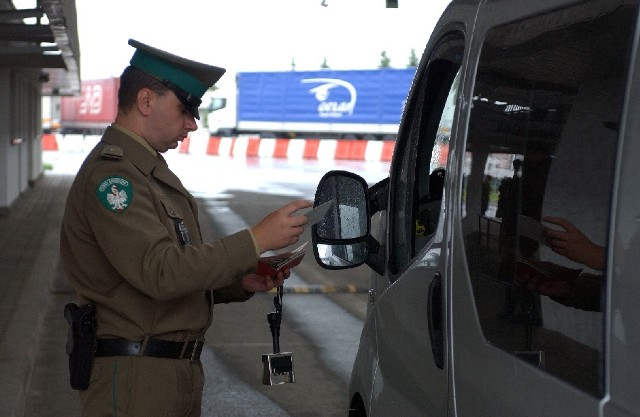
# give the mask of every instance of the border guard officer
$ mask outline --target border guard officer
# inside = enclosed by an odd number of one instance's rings
[[[161,154],[176,147],[196,126],[202,95],[225,73],[224,69],[186,59],[130,39],[129,44],[136,49],[129,65],[121,75],[116,119],[81,166],[68,195],[61,232],[61,259],[66,275],[77,293],[80,306],[68,305],[65,313],[72,326],[67,351],[70,355],[70,372],[72,387],[79,389],[84,417],[116,416],[121,417],[200,416],[204,372],[199,357],[204,342],[203,335],[211,323],[214,304],[247,300],[256,291],[267,291],[282,284],[290,271],[267,277],[254,274],[261,253],[297,243],[307,217],[294,213],[313,204],[305,200],[296,200],[271,213],[253,227],[212,242],[206,242],[201,234],[196,201],[170,169]]]

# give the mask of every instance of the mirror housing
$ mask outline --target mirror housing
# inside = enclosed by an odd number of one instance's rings
[[[371,235],[371,216],[382,209],[386,208],[388,189],[388,179],[382,181],[374,186],[369,190],[368,185],[364,179],[358,175],[346,171],[334,170],[326,173],[319,182],[315,197],[314,206],[318,206],[328,201],[333,201],[333,204],[324,218],[312,227],[312,240],[314,255],[318,264],[326,269],[345,269],[357,267],[365,263],[380,274],[384,271],[384,254],[379,243]]]

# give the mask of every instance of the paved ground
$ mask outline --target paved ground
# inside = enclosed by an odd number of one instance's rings
[[[8,215],[0,217],[0,365],[2,375],[0,382],[0,417],[73,417],[79,415],[79,403],[76,392],[71,389],[68,383],[67,358],[64,350],[67,329],[63,314],[64,305],[74,299],[71,289],[65,281],[59,265],[58,247],[59,232],[65,199],[73,178],[69,176],[45,175],[25,192],[11,208]]]

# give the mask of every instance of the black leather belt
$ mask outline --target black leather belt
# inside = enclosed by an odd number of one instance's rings
[[[181,342],[168,341],[150,338],[147,343],[143,353],[141,350],[143,341],[132,341],[125,339],[98,339],[94,357],[131,356],[143,356],[172,359],[189,359],[193,361],[199,360],[202,349],[204,343],[204,339],[198,339],[193,341]]]

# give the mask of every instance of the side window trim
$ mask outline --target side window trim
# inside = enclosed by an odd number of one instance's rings
[[[442,114],[454,80],[461,66],[464,50],[464,33],[458,31],[445,34],[432,49],[430,59],[420,67],[415,79],[404,119],[407,124],[402,127],[396,147],[399,154],[395,156],[391,171],[392,190],[389,217],[390,242],[389,255],[389,269],[393,281],[410,264],[426,244],[423,240],[416,248],[416,229],[421,230],[421,225],[417,224],[417,202],[418,194],[416,172],[422,167],[416,157],[425,143],[429,149],[422,152],[431,158],[433,154],[433,148],[441,128]],[[445,167],[448,154],[448,135],[445,142],[447,146],[443,159]],[[451,120],[449,124],[448,134],[450,135]],[[435,111],[429,106],[437,105]],[[427,185],[422,185],[424,190],[428,190]],[[432,169],[426,167],[431,174]],[[423,178],[423,183],[428,182]]]

